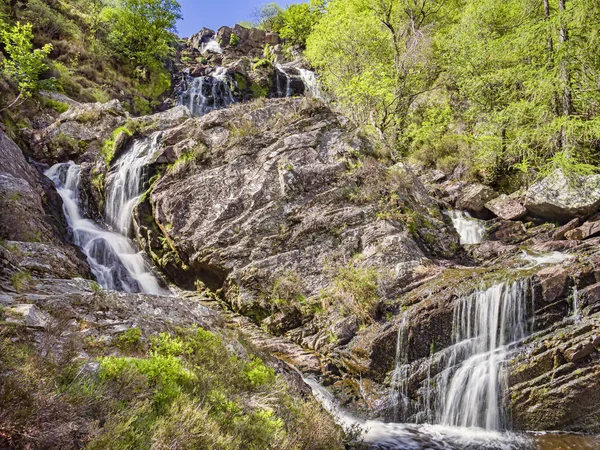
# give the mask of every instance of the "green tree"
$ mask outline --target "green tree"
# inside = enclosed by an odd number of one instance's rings
[[[271,3],[265,4],[255,9],[252,15],[252,19],[255,26],[266,31],[275,32],[279,31],[284,24],[283,17],[283,9],[275,2]]]
[[[359,124],[369,124],[395,151],[404,152],[406,146],[403,133],[410,110],[420,96],[431,89],[438,75],[438,71],[432,56],[432,34],[445,23],[452,2],[440,0],[382,0],[375,2],[368,0],[332,0],[328,5],[326,13],[315,27],[307,42],[307,57],[320,70],[324,85]]]
[[[291,5],[282,13],[283,25],[279,31],[280,36],[292,45],[296,45],[304,47],[309,36],[322,15],[323,4],[323,0],[313,0],[309,3],[295,4]]]
[[[441,64],[456,87],[460,98],[468,106],[463,115],[476,147],[474,161],[481,176],[488,182],[497,182],[518,170],[533,175],[559,167],[568,171],[589,172],[597,160],[600,123],[597,118],[599,99],[597,85],[598,69],[596,52],[588,44],[598,34],[598,6],[585,0],[535,2],[528,0],[509,0],[501,2],[485,0],[468,2],[457,24],[439,39]]]
[[[114,54],[146,69],[151,69],[163,62],[172,51],[172,44],[175,40],[176,22],[181,16],[180,4],[175,0],[118,0],[114,5],[105,7],[102,11],[102,20],[108,30],[104,41]]]
[[[12,27],[6,25],[0,22],[0,40],[4,45],[4,51],[7,56],[1,63],[1,67],[3,72],[8,78],[14,82],[18,89],[19,93],[17,97],[8,107],[14,106],[20,99],[24,99],[30,97],[41,89],[50,85],[47,81],[40,81],[39,77],[42,72],[47,69],[44,59],[48,57],[52,49],[52,44],[46,44],[40,49],[33,49],[33,39],[32,24],[26,24],[23,25],[18,22]]]

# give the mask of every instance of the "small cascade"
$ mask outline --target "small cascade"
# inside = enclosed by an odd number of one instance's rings
[[[574,320],[578,320],[581,319],[581,313],[579,299],[579,295],[577,286],[576,284],[573,288],[572,299],[572,316]]]
[[[220,54],[224,53],[220,45],[216,39],[213,38],[207,42],[202,44],[201,47],[200,51],[203,55],[204,54],[208,52],[219,54]]]
[[[398,333],[396,349],[396,366],[392,376],[392,384],[395,388],[397,392],[394,398],[394,413],[396,417],[404,417],[408,416],[410,401],[408,397],[408,381],[410,366],[408,363],[408,357],[405,351],[408,337],[409,327],[408,314],[405,312],[400,323]]]
[[[401,399],[405,398],[397,416],[402,419],[420,422],[434,422],[445,426],[476,427],[499,431],[505,427],[502,404],[505,393],[505,384],[503,366],[509,358],[511,350],[527,336],[531,327],[527,310],[527,302],[533,292],[529,278],[512,283],[501,283],[458,299],[455,304],[452,327],[453,333],[453,346],[431,355],[427,365],[427,372],[418,393],[418,401],[411,402],[402,391],[408,377],[406,351],[405,338],[399,338],[395,376],[395,386]],[[405,326],[400,326],[399,335],[409,333]]]
[[[460,244],[465,245],[478,244],[482,242],[486,234],[486,227],[484,222],[473,218],[468,213],[461,211],[449,211],[448,214],[452,220],[454,226],[460,236]]]
[[[304,69],[298,69],[300,74],[300,78],[301,78],[305,86],[305,95],[309,97],[322,98],[316,75],[313,71],[308,70]]]
[[[530,251],[522,250],[521,254],[521,258],[528,263],[529,267],[535,267],[543,265],[558,264],[569,260],[573,258],[573,256],[568,254],[555,251],[550,253],[535,253]]]
[[[119,234],[105,230],[91,220],[87,219],[82,216],[79,200],[80,194],[80,167],[72,163],[62,163],[55,165],[46,171],[45,175],[56,184],[57,191],[63,200],[63,210],[73,237],[74,244],[81,248],[89,263],[90,267],[98,282],[104,289],[131,292],[140,292],[158,295],[168,294],[160,285],[141,253],[137,252],[129,239]]]
[[[283,66],[277,63],[276,68],[276,80],[277,94],[278,98],[286,98],[292,96],[291,81],[291,77]]]
[[[214,110],[225,108],[236,102],[236,100],[231,89],[232,80],[230,79],[226,68],[219,66],[212,75],[195,78],[189,77],[185,80],[186,88],[179,98],[179,104],[187,106],[193,115],[198,116],[202,116]]]
[[[131,235],[133,216],[133,211],[138,202],[143,190],[144,183],[147,179],[147,166],[153,160],[159,147],[161,132],[156,132],[149,138],[136,140],[129,151],[117,160],[107,179],[105,221],[116,231],[125,236]]]

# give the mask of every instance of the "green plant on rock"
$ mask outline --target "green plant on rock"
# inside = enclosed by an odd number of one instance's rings
[[[355,315],[364,324],[372,322],[376,317],[380,301],[378,292],[379,274],[376,269],[368,267],[358,267],[354,261],[339,269],[330,287],[325,290],[322,294],[322,298],[325,303],[337,305],[344,312],[348,315]]]
[[[116,341],[116,345],[119,349],[130,352],[138,352],[143,350],[142,333],[141,328],[135,327],[124,332],[118,337]]]
[[[229,45],[233,46],[231,47],[236,47],[238,46],[240,41],[238,36],[234,33],[232,33],[230,37]]]
[[[111,137],[105,141],[101,151],[101,155],[104,160],[107,167],[111,164],[118,149],[116,148],[117,140],[119,137],[119,135],[123,133],[129,137],[133,136],[134,132],[126,125],[118,128],[112,132]]]
[[[53,87],[51,83],[39,79],[40,74],[47,69],[44,59],[49,55],[52,50],[52,45],[48,44],[44,45],[41,49],[33,49],[33,33],[31,24],[22,24],[18,22],[12,27],[8,26],[4,23],[0,22],[0,42],[2,42],[7,57],[0,62],[0,67],[3,73],[17,85],[19,93],[16,99],[4,109],[14,106],[20,99],[24,99],[30,97],[41,89]]]
[[[34,287],[34,282],[31,273],[27,271],[21,271],[13,274],[10,278],[11,283],[13,287],[18,293],[25,292],[33,287]]]

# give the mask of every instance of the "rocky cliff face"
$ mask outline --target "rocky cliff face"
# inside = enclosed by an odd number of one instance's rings
[[[81,164],[81,200],[87,216],[103,222],[108,180],[119,160],[138,142],[151,136],[155,146],[144,173],[142,195],[134,210],[133,239],[176,289],[173,297],[105,292],[92,282],[88,264],[72,244],[56,191],[14,143],[0,132],[0,305],[11,312],[0,316],[24,331],[15,338],[34,343],[34,350],[57,359],[94,361],[94,342],[105,342],[108,355],[123,355],[116,344],[124,332],[137,328],[147,342],[161,332],[198,325],[218,333],[224,328],[239,329],[251,344],[308,373],[319,374],[346,406],[371,416],[404,421],[433,421],[445,374],[458,353],[457,329],[472,319],[470,312],[458,323],[458,311],[476,295],[496,286],[519,284],[522,333],[502,349],[508,362],[497,367],[506,377],[499,399],[507,416],[506,426],[517,429],[600,432],[598,403],[600,330],[600,237],[596,177],[588,177],[573,186],[559,172],[535,184],[527,191],[502,196],[489,187],[387,161],[376,145],[319,99],[295,96],[307,90],[300,80],[301,63],[277,68],[278,36],[239,27],[202,31],[180,48],[181,105],[149,117],[133,118],[118,103],[73,105],[52,124],[24,135],[30,155],[48,164],[72,159]],[[485,241],[462,247],[449,213],[455,207],[483,220]],[[57,448],[78,440],[67,432],[55,434]],[[201,118],[185,102],[203,99]],[[273,363],[291,384],[298,382],[281,363]],[[274,48],[271,60],[263,59],[265,43]],[[510,335],[498,322],[488,330]],[[222,335],[247,357],[230,334]],[[220,104],[223,95],[231,95],[232,103]],[[185,98],[183,89],[198,87]]]

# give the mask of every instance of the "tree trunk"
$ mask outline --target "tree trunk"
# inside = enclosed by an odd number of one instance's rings
[[[548,43],[547,43],[550,56],[551,60],[553,59],[554,47],[553,41],[551,32],[550,34],[549,32],[548,39]],[[546,21],[549,21],[550,17],[550,7],[549,0],[544,0],[544,9]]]
[[[568,66],[568,55],[562,58],[560,65],[560,70],[561,80],[563,84],[563,99],[562,103],[563,115],[570,115],[573,111],[571,85],[570,76]],[[561,17],[560,24],[560,40],[563,47],[566,47],[569,39],[568,32],[564,19],[565,18]],[[561,16],[564,16],[566,9],[566,0],[558,0],[559,8]]]

